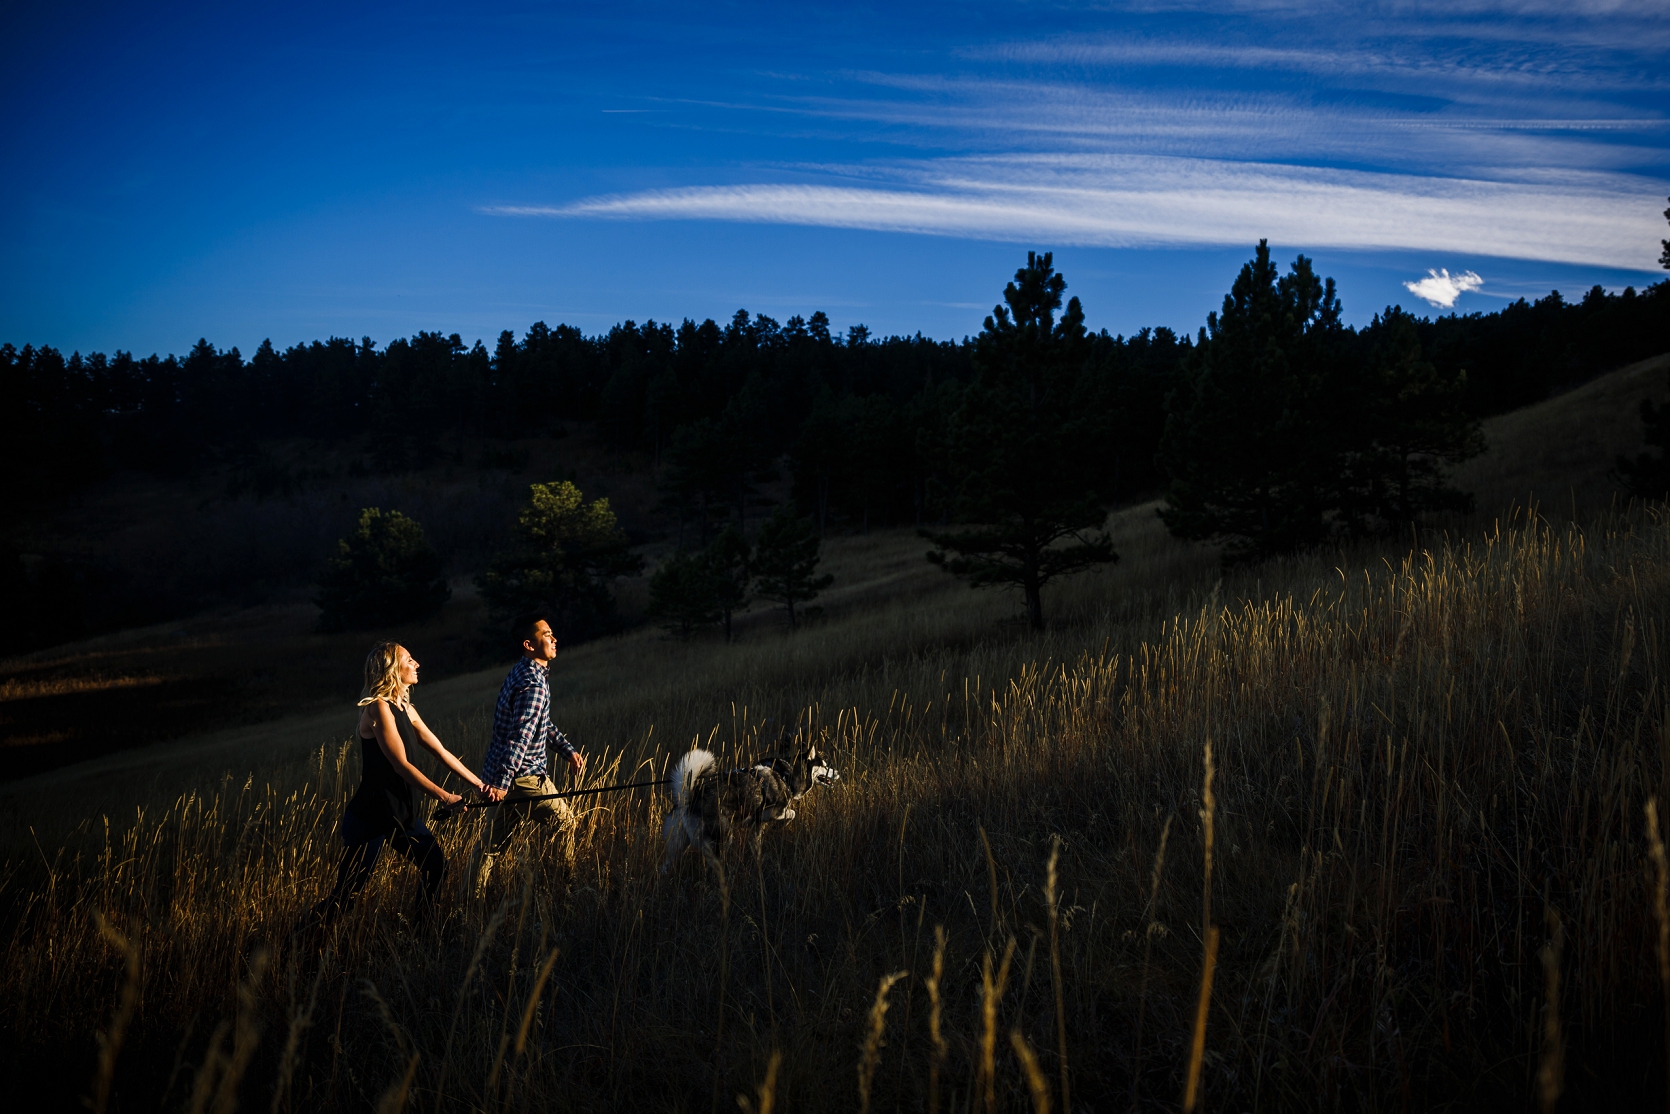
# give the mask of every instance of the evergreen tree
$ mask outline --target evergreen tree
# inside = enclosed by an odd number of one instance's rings
[[[1342,326],[1333,281],[1318,279],[1305,256],[1298,257],[1287,276],[1279,276],[1262,240],[1253,261],[1244,266],[1219,314],[1213,313],[1184,369],[1183,384],[1167,399],[1168,418],[1161,456],[1171,481],[1161,515],[1177,536],[1225,542],[1225,563],[1253,561],[1339,536],[1398,530],[1429,511],[1470,509],[1472,497],[1449,486],[1444,468],[1483,451],[1479,422],[1466,408],[1467,376],[1455,364],[1442,371],[1425,356],[1417,320],[1398,307],[1388,307],[1359,335]]]
[[[832,575],[816,576],[815,571],[820,559],[820,540],[811,519],[798,516],[790,505],[785,504],[770,516],[762,527],[756,544],[752,567],[755,579],[755,592],[759,597],[783,604],[788,610],[792,628],[797,627],[796,604],[811,600],[834,581]]]
[[[1646,451],[1632,458],[1618,456],[1616,473],[1627,489],[1642,498],[1661,499],[1670,494],[1670,403],[1655,404],[1650,400],[1642,400],[1640,407]],[[1661,266],[1670,271],[1670,239],[1662,242]],[[1663,212],[1666,219],[1670,221],[1670,207]]]
[[[723,624],[727,643],[732,640],[732,616],[748,604],[752,577],[750,548],[735,523],[729,523],[706,549],[694,554],[674,554],[651,576],[649,614],[675,635],[687,639],[696,629],[717,623]]]
[[[1467,377],[1459,369],[1443,374],[1424,355],[1414,317],[1398,307],[1387,307],[1360,336],[1359,380],[1347,399],[1349,410],[1334,414],[1333,423],[1351,433],[1340,468],[1343,492],[1342,523],[1354,533],[1398,530],[1414,522],[1423,512],[1468,510],[1472,509],[1472,496],[1449,486],[1442,466],[1461,462],[1484,450],[1480,421],[1467,413],[1464,404]]]
[[[614,620],[613,578],[641,573],[644,559],[632,553],[607,499],[587,501],[571,481],[531,485],[529,502],[519,512],[511,548],[499,555],[476,582],[495,622],[532,611],[545,610],[554,614],[564,636],[574,640],[604,631]]]
[[[720,612],[727,642],[732,640],[732,615],[750,603],[748,594],[752,578],[753,555],[741,531],[733,524],[728,524],[701,556],[713,588],[715,605]]]
[[[700,628],[718,623],[721,619],[716,580],[703,556],[675,553],[660,565],[650,578],[648,615],[675,637],[687,639]]]
[[[832,495],[845,478],[850,458],[850,423],[847,405],[826,388],[818,397],[800,429],[791,453],[791,464],[797,496],[803,496],[812,505],[820,536],[826,536]]]
[[[1183,384],[1167,400],[1168,417],[1160,456],[1171,481],[1160,514],[1175,536],[1225,542],[1225,563],[1249,561],[1320,542],[1336,528],[1341,500],[1339,464],[1351,423],[1340,419],[1353,408],[1347,376],[1347,339],[1332,279],[1318,280],[1307,258],[1298,256],[1288,276],[1279,276],[1265,241],[1260,241],[1254,260],[1243,266],[1219,313],[1212,313],[1183,371]]]
[[[1655,404],[1650,400],[1643,400],[1640,406],[1646,450],[1632,458],[1621,456],[1617,458],[1617,477],[1632,494],[1647,499],[1662,499],[1670,494],[1670,403]]]
[[[1052,254],[1028,253],[1027,265],[1019,269],[976,342],[976,380],[964,394],[946,432],[947,474],[957,479],[949,494],[949,515],[966,529],[921,532],[939,548],[927,554],[930,561],[969,580],[971,587],[1014,586],[1022,590],[1030,626],[1043,629],[1042,588],[1054,578],[1118,560],[1103,526],[1106,517],[1096,459],[1107,429],[1094,409],[1085,406],[1087,348],[1082,309],[1075,296],[1056,322],[1067,282],[1053,270]]]
[[[327,560],[314,602],[321,610],[319,625],[326,630],[364,629],[426,618],[436,612],[450,597],[450,589],[441,575],[441,560],[417,522],[396,511],[368,508],[361,510],[355,531],[338,542],[337,552]]]
[[[1661,244],[1662,248],[1660,260],[1661,267],[1670,271],[1670,240],[1661,240]],[[1663,212],[1666,219],[1670,221],[1670,207]]]
[[[731,481],[736,465],[733,440],[718,420],[701,419],[678,427],[665,454],[659,488],[661,492],[660,507],[677,513],[680,525],[680,545],[684,544],[686,527],[694,527],[696,545],[705,546],[711,538],[716,519],[722,519],[730,510]]]

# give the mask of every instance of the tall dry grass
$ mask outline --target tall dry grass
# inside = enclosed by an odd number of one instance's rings
[[[611,797],[585,813],[573,840],[530,838],[477,899],[456,870],[436,918],[417,915],[413,871],[384,865],[356,909],[327,939],[296,941],[286,933],[329,883],[333,823],[354,774],[346,751],[92,824],[7,861],[3,1023],[15,1067],[115,1109],[568,1109],[1043,1110],[1070,1085],[1073,1109],[1174,1108],[1189,1085],[1196,1109],[1521,1109],[1535,1101],[1636,1103],[1663,1099],[1662,892],[1645,806],[1667,796],[1664,648],[1670,609],[1670,521],[1650,510],[1582,529],[1520,520],[1475,543],[1435,544],[1402,560],[1332,569],[1322,558],[1263,569],[1251,598],[1215,594],[1145,637],[1128,621],[1074,627],[1080,653],[1052,641],[897,655],[874,667],[821,659],[815,684],[763,665],[750,702],[707,712],[700,738],[730,757],[755,753],[766,714],[792,718],[839,754],[844,783],[816,793],[755,862],[736,847],[717,873],[696,856],[658,876],[660,794]],[[621,747],[593,757],[595,780],[659,770],[697,731],[633,735],[620,723]],[[478,754],[486,723],[463,718],[448,737]],[[469,819],[445,831],[449,854],[461,857],[476,830]],[[655,723],[702,723],[694,694]]]

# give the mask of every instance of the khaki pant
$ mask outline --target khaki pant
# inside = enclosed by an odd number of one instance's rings
[[[502,803],[496,807],[476,851],[475,883],[478,894],[484,889],[491,875],[495,859],[503,852],[525,822],[531,819],[542,826],[556,822],[572,843],[575,815],[566,798],[529,801],[520,799],[555,793],[560,791],[548,775],[528,775],[514,779]]]

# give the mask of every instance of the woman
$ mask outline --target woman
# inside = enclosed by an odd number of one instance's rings
[[[365,662],[365,683],[357,732],[362,752],[362,781],[347,805],[339,828],[344,847],[334,891],[313,910],[312,922],[327,926],[350,907],[368,879],[385,844],[417,866],[422,875],[425,907],[432,903],[439,890],[445,867],[444,852],[415,810],[412,786],[450,806],[462,798],[437,785],[411,762],[411,754],[420,744],[436,755],[445,765],[480,792],[484,785],[428,728],[409,700],[409,689],[418,682],[419,665],[402,645],[383,641],[372,648]]]

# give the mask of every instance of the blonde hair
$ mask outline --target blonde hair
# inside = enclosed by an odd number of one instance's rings
[[[381,700],[403,708],[409,707],[409,686],[401,682],[399,675],[399,656],[400,644],[393,641],[383,641],[374,645],[368,654],[364,668],[364,686],[358,706],[363,707]]]

